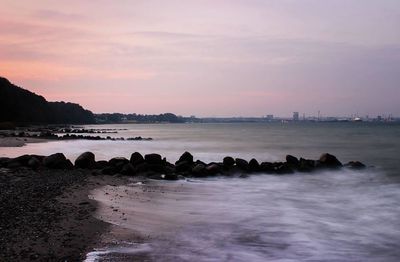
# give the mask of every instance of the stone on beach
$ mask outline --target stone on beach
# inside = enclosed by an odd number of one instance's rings
[[[95,155],[91,152],[84,152],[86,153],[82,153],[75,161],[75,167],[80,168],[86,169],[94,167],[96,162],[95,161]]]
[[[229,168],[233,167],[235,165],[235,161],[232,157],[228,156],[226,156],[225,158],[224,156],[223,163],[224,167]]]
[[[66,158],[64,154],[60,153],[56,153],[48,156],[43,159],[43,163],[45,167],[52,169],[72,169],[73,167],[73,165],[71,161],[67,159]]]
[[[138,152],[134,152],[133,154],[132,152],[130,159],[130,163],[135,166],[139,164],[144,162],[144,159],[142,155]]]
[[[328,153],[323,153],[325,154],[322,154],[319,160],[319,164],[323,166],[324,167],[333,168],[337,168],[342,166],[342,164],[335,156]]]
[[[162,163],[162,159],[161,155],[154,153],[150,154],[146,154],[145,157],[144,156],[146,162],[151,165],[161,165]]]

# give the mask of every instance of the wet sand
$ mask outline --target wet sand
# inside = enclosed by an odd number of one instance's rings
[[[90,171],[77,170],[61,171],[50,170],[36,171],[21,169],[16,170],[0,169],[0,231],[0,261],[80,261],[85,258],[85,254],[100,240],[100,236],[108,230],[109,224],[94,218],[92,214],[96,209],[97,203],[87,198],[89,191],[97,187],[109,184],[116,184],[121,183],[120,179],[114,177],[92,176]]]

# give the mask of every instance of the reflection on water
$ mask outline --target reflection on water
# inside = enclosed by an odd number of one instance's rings
[[[397,261],[400,256],[400,208],[398,204],[400,200],[399,184],[382,180],[382,175],[369,172],[344,172],[340,171],[308,175],[300,174],[285,176],[271,176],[265,175],[255,176],[245,179],[225,179],[221,178],[191,182],[163,183],[153,182],[148,184],[101,188],[93,192],[93,197],[102,203],[98,216],[111,223],[151,237],[148,243],[147,257],[153,261],[322,261]],[[110,206],[117,208],[119,212],[109,212]],[[124,253],[124,257],[136,258],[136,255]],[[99,262],[105,257],[98,255]],[[136,250],[137,246],[131,246],[132,250]],[[114,258],[111,253],[106,258]]]

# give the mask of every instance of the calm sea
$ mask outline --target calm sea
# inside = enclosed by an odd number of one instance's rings
[[[325,151],[335,155],[342,161],[359,160],[371,167],[362,171],[339,171],[279,176],[267,175],[255,175],[245,179],[219,178],[183,181],[168,183],[170,187],[181,185],[181,190],[170,190],[166,197],[150,197],[145,220],[140,218],[146,208],[142,202],[131,200],[119,203],[121,209],[138,210],[136,221],[119,221],[112,218],[104,218],[108,222],[140,232],[142,228],[145,233],[158,235],[143,243],[124,243],[111,247],[99,247],[100,251],[89,254],[87,261],[130,261],[122,258],[120,253],[125,253],[125,258],[137,256],[152,261],[400,261],[400,124],[367,123],[249,123],[245,124],[177,124],[84,126],[85,128],[108,129],[126,129],[110,135],[117,137],[152,137],[154,141],[74,141],[31,144],[21,148],[0,148],[0,156],[15,156],[27,153],[45,155],[61,151],[72,160],[85,151],[93,151],[98,159],[109,159],[116,156],[129,157],[135,150],[144,153],[157,152],[173,163],[185,151],[190,151],[196,159],[207,161],[221,161],[224,156],[230,155],[247,159],[256,158],[260,161],[272,161],[283,160],[286,154],[316,159]],[[133,191],[154,185],[132,185],[114,189],[116,190]],[[153,217],[158,227],[148,226]]]

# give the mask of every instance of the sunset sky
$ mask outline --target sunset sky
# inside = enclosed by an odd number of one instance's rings
[[[315,116],[319,109],[323,115],[366,115],[389,114],[400,115],[400,0],[164,0],[124,1],[98,0],[94,1],[52,0],[28,1],[0,0],[0,75],[14,83],[44,96],[51,101],[61,100],[75,102],[95,112],[152,113],[171,112],[182,115],[211,116],[259,116],[270,114],[287,117],[294,111]]]

